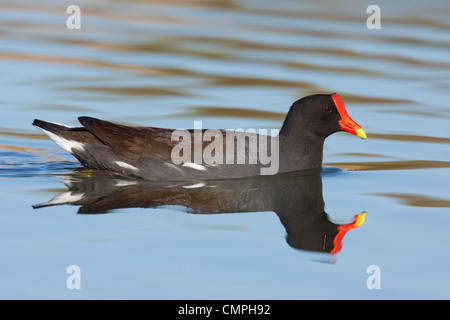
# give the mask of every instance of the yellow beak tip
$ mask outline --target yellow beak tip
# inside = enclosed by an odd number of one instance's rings
[[[364,130],[362,129],[363,128],[359,129],[354,130],[356,131],[356,135],[361,138],[363,139],[367,139],[367,136]]]
[[[359,226],[358,227],[364,224],[367,213],[368,212],[363,212],[355,216],[355,226]]]

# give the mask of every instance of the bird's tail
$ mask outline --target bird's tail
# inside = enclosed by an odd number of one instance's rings
[[[75,138],[74,132],[74,128],[60,124],[56,123],[43,121],[41,120],[35,119],[32,124],[41,130],[51,139],[59,146],[66,151],[72,153],[74,149],[84,149],[83,143],[82,143]]]

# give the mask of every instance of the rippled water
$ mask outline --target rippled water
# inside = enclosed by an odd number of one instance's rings
[[[0,298],[298,299],[303,298],[450,298],[449,252],[449,149],[450,30],[448,1],[376,2],[381,10],[381,29],[369,30],[366,25],[368,4],[350,0],[338,5],[330,1],[169,1],[77,1],[81,9],[81,30],[68,30],[66,26],[68,1],[5,1],[1,2],[0,19],[0,222]],[[265,181],[249,181],[236,185],[210,185],[150,186],[80,168],[79,164],[30,125],[34,118],[75,125],[77,116],[86,115],[127,124],[177,128],[193,127],[193,120],[202,120],[205,128],[279,128],[292,101],[309,94],[339,92],[351,116],[367,131],[368,139],[363,141],[343,132],[326,139],[323,173]],[[349,225],[361,212],[367,212],[364,224],[347,232],[338,254],[319,253],[339,225]],[[66,285],[68,265],[79,265],[81,272],[81,290],[69,290]],[[381,289],[368,289],[368,266],[379,266]],[[88,203],[81,203],[80,192],[89,195]],[[54,205],[33,210],[33,206],[50,202]],[[89,212],[109,212],[105,214],[82,214]]]

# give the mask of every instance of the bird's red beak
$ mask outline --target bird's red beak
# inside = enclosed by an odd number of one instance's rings
[[[334,94],[333,93],[332,98],[339,113],[341,117],[341,119],[339,123],[342,129],[343,130],[353,134],[363,139],[367,139],[367,136],[363,129],[349,116],[345,108],[345,106],[341,98],[338,94]]]
[[[347,232],[358,227],[359,227],[364,224],[366,215],[367,215],[367,212],[363,212],[355,216],[353,222],[349,223],[350,224],[340,225],[338,228],[338,233],[335,238],[334,241],[334,247],[330,252],[330,254],[334,255],[341,251],[342,247],[342,241],[344,237]]]

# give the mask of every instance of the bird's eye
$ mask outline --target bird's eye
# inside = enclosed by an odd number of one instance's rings
[[[326,113],[331,113],[332,111],[330,107],[328,106],[324,106],[323,111]]]

